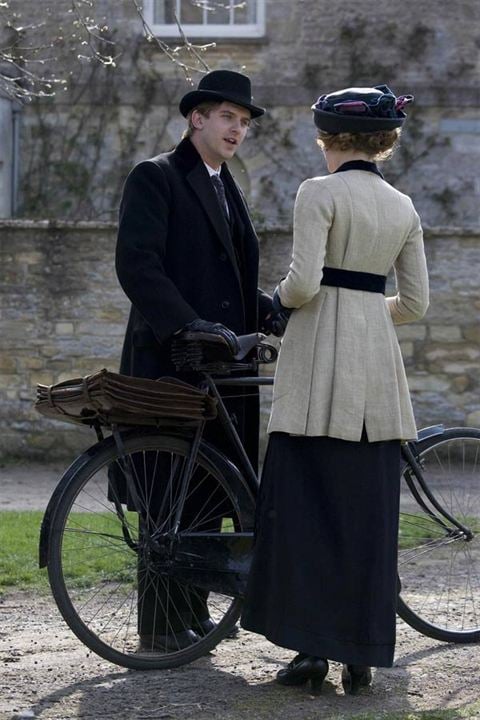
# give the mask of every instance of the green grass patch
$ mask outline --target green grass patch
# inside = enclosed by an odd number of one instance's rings
[[[84,512],[70,513],[68,520],[67,529],[63,537],[63,566],[64,576],[68,586],[77,588],[88,587],[103,582],[125,583],[127,589],[131,582],[135,581],[137,561],[135,552],[127,546],[122,534],[121,524],[113,512],[106,511],[101,513]],[[49,587],[46,569],[39,569],[38,562],[40,529],[43,516],[42,511],[2,511],[0,515],[0,594],[8,588],[40,589]],[[132,535],[136,538],[138,526],[138,516],[135,512],[125,511],[125,517],[131,528]],[[222,532],[235,532],[232,518],[224,518],[222,524]]]
[[[38,549],[40,529],[43,513],[39,511],[1,511],[0,516],[0,594],[7,588],[17,587],[22,589],[43,588],[47,586],[46,572],[38,568]]]
[[[64,535],[64,576],[69,586],[82,587],[105,581],[130,583],[136,576],[136,557],[133,550],[129,549],[122,537],[121,526],[114,514],[106,512],[97,514],[91,513],[74,513],[69,517],[68,530]],[[38,568],[38,550],[40,530],[43,512],[39,511],[2,511],[0,515],[0,592],[4,592],[7,588],[39,589],[48,587],[47,570]],[[137,529],[138,523],[136,514],[126,513],[133,528]]]

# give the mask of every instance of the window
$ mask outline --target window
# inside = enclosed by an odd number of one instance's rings
[[[260,37],[264,35],[265,15],[265,0],[144,0],[144,7],[145,16],[153,31],[159,36],[178,37],[179,31],[174,18],[177,17],[187,37]]]

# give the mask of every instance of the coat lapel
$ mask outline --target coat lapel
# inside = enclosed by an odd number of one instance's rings
[[[200,202],[205,211],[235,270],[237,277],[240,283],[240,276],[230,233],[229,227],[218,202],[212,182],[210,180],[207,169],[195,151],[198,160],[186,174],[187,181]]]

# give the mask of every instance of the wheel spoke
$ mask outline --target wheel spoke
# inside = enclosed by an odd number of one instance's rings
[[[423,475],[430,491],[443,508],[460,523],[471,529],[474,538],[468,539],[454,525],[435,510],[438,521],[417,504],[404,486],[401,497],[399,544],[399,570],[402,586],[401,596],[408,609],[405,619],[419,630],[439,639],[464,641],[480,639],[480,547],[479,543],[480,519],[480,431],[467,429],[447,431],[433,441],[423,441],[419,446]]]

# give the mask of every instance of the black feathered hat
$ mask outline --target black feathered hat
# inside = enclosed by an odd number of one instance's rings
[[[179,108],[182,115],[186,117],[190,111],[203,102],[208,101],[215,101],[219,102],[226,101],[236,104],[249,110],[252,118],[259,117],[265,113],[265,109],[252,104],[251,85],[249,77],[237,72],[226,70],[217,70],[206,74],[199,82],[198,89],[187,93],[180,101]]]
[[[314,113],[314,120],[316,127],[331,134],[346,133],[367,133],[385,130],[390,130],[402,126],[406,116],[402,109],[414,99],[412,95],[395,96],[393,92],[385,85],[371,87],[352,87],[320,96],[317,101],[311,108]]]

